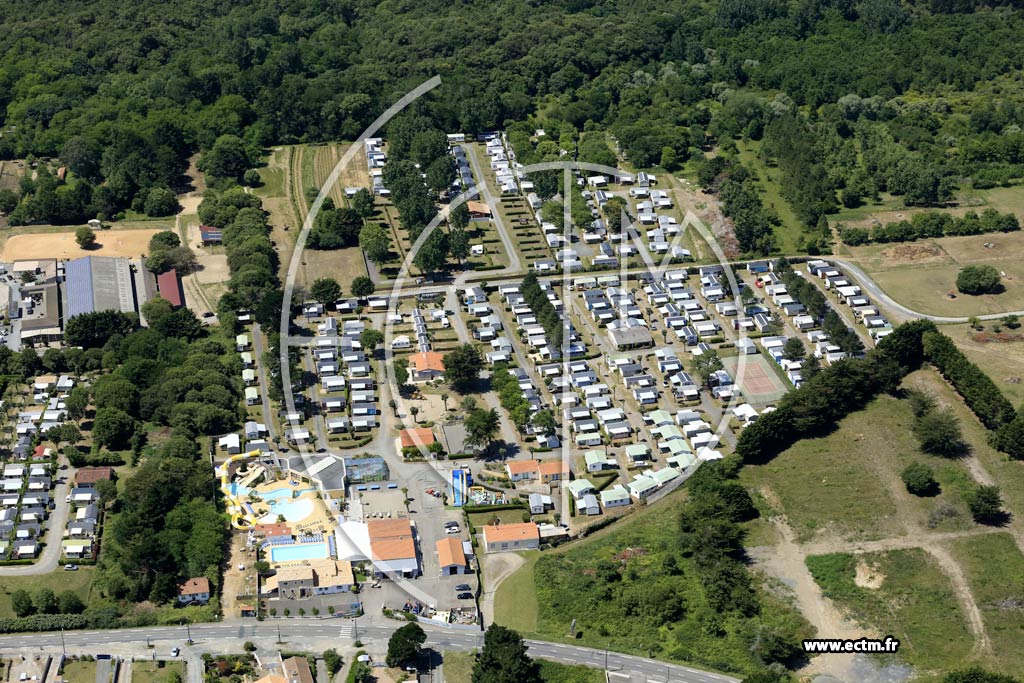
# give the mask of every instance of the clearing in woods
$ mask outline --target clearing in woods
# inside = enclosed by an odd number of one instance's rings
[[[280,256],[280,275],[286,276],[296,240],[311,204],[305,193],[312,188],[319,190],[348,147],[344,144],[323,144],[275,147],[260,173],[263,186],[254,190],[263,200],[273,228],[271,236]],[[332,276],[344,285],[356,277],[367,274],[361,251],[356,247],[330,251],[318,251],[305,248],[297,279],[300,284],[307,284],[321,276]],[[356,154],[331,191],[330,196],[337,206],[345,206],[344,188],[350,186],[369,187],[369,176],[364,155],[360,152]]]

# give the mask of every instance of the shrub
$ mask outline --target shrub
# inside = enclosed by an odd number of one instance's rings
[[[1003,517],[1001,493],[997,486],[979,485],[967,494],[966,498],[969,510],[977,523],[988,524],[998,523]]]
[[[913,494],[919,496],[935,495],[938,491],[938,484],[934,478],[934,473],[932,468],[922,463],[912,463],[903,470],[901,477],[908,491]]]

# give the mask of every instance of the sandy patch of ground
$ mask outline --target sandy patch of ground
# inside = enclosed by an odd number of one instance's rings
[[[208,284],[226,282],[230,277],[230,271],[223,246],[209,247],[204,247],[202,243],[198,220],[189,220],[186,228],[187,244],[195,253],[198,264],[198,268],[195,273],[196,280],[201,283]]]
[[[854,582],[859,587],[874,590],[881,588],[885,579],[885,575],[874,566],[869,566],[862,558],[858,563],[856,567]]]
[[[0,260],[7,261],[48,258],[70,259],[93,255],[108,256],[138,257],[148,253],[150,238],[161,230],[156,229],[97,231],[97,246],[86,251],[76,244],[74,231],[51,233],[18,234],[9,238],[4,246]]]

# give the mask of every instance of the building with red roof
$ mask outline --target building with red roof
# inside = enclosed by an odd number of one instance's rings
[[[175,269],[173,268],[157,276],[157,285],[160,296],[166,300],[176,309],[184,306],[184,298],[181,281]]]

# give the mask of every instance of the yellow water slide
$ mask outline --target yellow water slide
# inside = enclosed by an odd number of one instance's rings
[[[256,516],[248,512],[245,505],[245,501],[241,499],[232,491],[230,479],[230,467],[232,463],[246,459],[262,456],[262,452],[257,450],[231,456],[217,469],[216,474],[220,479],[221,490],[227,502],[227,510],[231,518],[232,526],[237,529],[251,529],[257,522]]]

